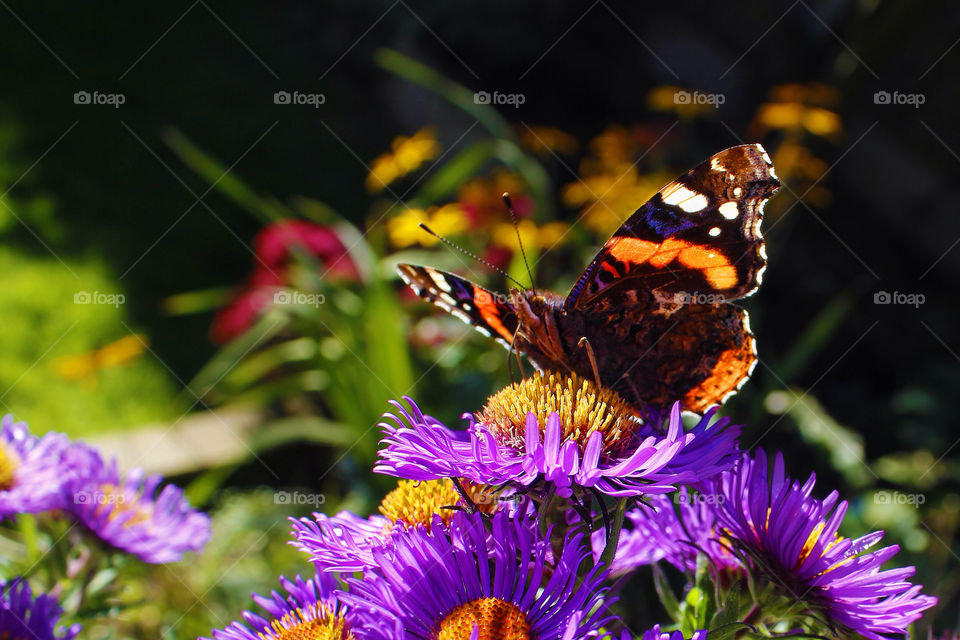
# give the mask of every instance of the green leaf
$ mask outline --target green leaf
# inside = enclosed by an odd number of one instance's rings
[[[737,632],[743,628],[740,622],[740,610],[742,587],[742,583],[738,580],[730,589],[722,606],[712,618],[709,627],[709,636],[711,640],[726,640],[734,638]]]
[[[492,140],[482,140],[471,145],[457,154],[440,168],[433,173],[408,203],[412,207],[425,207],[436,203],[452,194],[468,179],[479,173],[497,154],[496,142]]]
[[[374,56],[375,62],[385,69],[437,93],[470,115],[495,136],[501,138],[513,138],[514,134],[510,124],[489,104],[478,104],[474,99],[474,92],[459,84],[452,81],[425,65],[394,50],[385,48],[377,51]]]
[[[670,585],[665,574],[659,564],[653,564],[654,586],[661,603],[673,621],[679,623],[682,615],[681,606]]]
[[[282,314],[267,312],[254,325],[243,334],[223,347],[197,374],[188,386],[188,392],[202,398],[216,389],[222,379],[228,375],[240,362],[251,351],[259,345],[267,343],[272,337],[280,333],[286,325]]]
[[[258,453],[287,444],[297,442],[307,442],[335,446],[350,446],[353,442],[354,436],[353,431],[349,426],[342,423],[318,417],[292,417],[271,421],[262,426],[249,440],[248,444],[254,452]]]
[[[163,136],[165,142],[184,163],[216,189],[255,216],[265,222],[271,222],[280,219],[294,217],[291,211],[281,203],[271,198],[263,198],[250,188],[224,164],[213,158],[196,146],[178,130],[170,129]]]

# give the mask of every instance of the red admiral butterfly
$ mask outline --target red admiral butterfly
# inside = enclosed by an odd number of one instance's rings
[[[747,312],[730,302],[753,294],[761,282],[767,258],[760,228],[764,205],[780,185],[769,157],[760,144],[729,147],[664,187],[630,217],[604,246],[565,298],[553,293],[513,290],[508,299],[452,274],[426,267],[398,264],[399,275],[420,296],[475,327],[479,331],[524,354],[538,368],[578,374],[613,388],[645,414],[666,410],[677,400],[683,410],[700,413],[732,396],[750,376],[758,358]]]

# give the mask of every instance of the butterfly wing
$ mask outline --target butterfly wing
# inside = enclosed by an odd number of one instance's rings
[[[715,303],[751,295],[760,284],[766,264],[766,255],[760,227],[764,205],[780,185],[768,155],[760,144],[733,147],[720,152],[664,187],[630,217],[605,245],[576,283],[566,299],[564,309],[586,310],[596,306],[603,308],[611,305],[650,306],[673,300],[696,303],[699,298]]]
[[[638,322],[624,323],[616,315],[605,320],[606,314],[590,314],[582,332],[590,342],[600,366],[601,381],[642,411],[653,410],[653,416],[668,409],[678,400],[683,410],[701,414],[710,407],[724,402],[748,379],[756,363],[756,348],[746,311],[732,304],[715,305],[688,305],[671,314],[648,313]],[[573,369],[581,375],[590,377],[590,362],[582,355],[573,351]]]
[[[517,316],[507,296],[492,292],[454,274],[427,267],[400,263],[397,268],[400,277],[419,296],[432,303],[468,324],[484,335],[492,337],[508,348],[512,342],[518,326]]]

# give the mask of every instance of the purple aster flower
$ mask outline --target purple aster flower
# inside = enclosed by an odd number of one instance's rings
[[[141,469],[133,469],[123,476],[119,473],[116,460],[105,463],[97,451],[82,443],[75,443],[65,455],[65,467],[71,469],[72,477],[67,485],[68,507],[75,517],[97,536],[114,547],[133,554],[145,562],[160,563],[179,561],[185,551],[199,551],[210,538],[210,521],[206,515],[191,508],[181,489],[170,484],[159,489],[163,478],[159,475],[145,476]]]
[[[778,452],[770,475],[766,454],[759,449],[754,458],[745,453],[737,470],[723,474],[713,485],[718,498],[716,508],[718,522],[729,538],[755,562],[757,568],[799,602],[806,603],[813,614],[821,613],[833,625],[840,625],[871,640],[883,640],[906,634],[908,625],[921,617],[921,612],[935,604],[936,598],[920,594],[921,587],[906,580],[915,573],[914,567],[881,570],[881,566],[895,555],[900,548],[893,546],[870,552],[866,551],[882,539],[883,532],[874,532],[854,540],[839,536],[837,532],[847,508],[846,501],[838,502],[838,493],[834,490],[823,501],[812,497],[815,474],[802,484],[785,475],[783,456]]]
[[[318,571],[353,572],[377,565],[372,551],[389,547],[388,539],[392,533],[401,534],[413,528],[431,529],[435,516],[440,516],[443,526],[447,526],[458,509],[467,508],[451,479],[424,481],[399,480],[397,487],[384,498],[379,507],[380,513],[364,518],[345,510],[333,516],[314,512],[312,518],[291,519],[295,540],[291,544],[310,555]],[[497,493],[486,487],[460,482],[472,505],[490,515],[498,509],[510,509],[507,502],[499,502]]]
[[[666,632],[661,632],[659,623],[642,634],[641,640],[687,640],[680,631]],[[690,636],[689,640],[707,640],[708,634],[707,630],[700,630],[695,632]]]
[[[652,496],[644,504],[627,511],[611,571],[612,575],[623,575],[641,566],[664,560],[681,571],[695,572],[698,554],[705,554],[716,571],[736,572],[742,568],[741,562],[731,550],[729,541],[725,541],[717,530],[713,503],[718,499],[717,495],[696,493],[683,486],[675,494]],[[599,559],[606,543],[604,531],[596,531],[591,538],[595,557]]]
[[[9,582],[0,581],[0,637],[13,639],[46,640],[72,640],[80,631],[80,623],[66,628],[57,625],[61,610],[55,598],[46,594],[41,594],[34,598],[29,584],[23,578],[16,578]]]
[[[269,619],[247,610],[242,613],[244,622],[235,621],[224,629],[217,629],[212,632],[214,640],[294,640],[305,638],[312,640],[352,640],[343,611],[333,596],[337,583],[333,577],[318,575],[304,581],[299,575],[291,581],[281,575],[280,583],[286,593],[273,591],[269,597],[252,594],[253,601],[268,614]]]
[[[709,412],[692,431],[684,432],[678,405],[674,405],[664,430],[645,425],[626,402],[610,389],[596,389],[592,383],[581,378],[538,373],[493,395],[479,414],[463,414],[469,423],[466,431],[453,431],[423,412],[408,397],[409,409],[396,402],[397,414],[385,414],[383,447],[375,471],[416,480],[461,476],[479,484],[529,486],[542,480],[552,484],[560,496],[569,496],[576,487],[593,488],[612,497],[667,493],[680,484],[701,482],[736,463],[738,427],[730,427],[727,418],[711,423],[713,411]]]
[[[0,424],[0,520],[21,513],[35,513],[65,506],[62,489],[64,477],[60,464],[62,454],[71,443],[63,434],[49,433],[40,438],[30,434],[24,422],[14,422],[12,416],[6,414]]]
[[[512,519],[502,512],[492,518],[492,533],[488,535],[481,514],[456,513],[447,529],[436,525],[429,532],[419,528],[414,535],[392,537],[397,547],[393,554],[374,551],[379,567],[365,572],[362,579],[348,579],[349,590],[339,597],[351,609],[353,633],[362,640],[493,638],[502,637],[559,640],[589,637],[608,638],[600,629],[614,619],[605,613],[603,573],[593,569],[580,578],[577,573],[588,556],[579,533],[569,535],[559,553],[553,556],[548,537],[538,536],[536,523],[526,518]]]

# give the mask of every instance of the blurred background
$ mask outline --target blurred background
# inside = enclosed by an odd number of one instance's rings
[[[287,515],[349,508],[367,514],[392,483],[369,472],[379,438],[376,423],[390,399],[411,394],[425,410],[451,423],[509,380],[506,351],[402,292],[392,267],[402,260],[449,269],[501,291],[504,277],[439,245],[416,227],[420,220],[527,283],[514,232],[498,194],[512,192],[537,285],[564,293],[615,228],[666,182],[723,147],[762,141],[786,184],[767,208],[765,227],[770,265],[761,291],[747,301],[762,360],[752,380],[723,411],[745,425],[743,446],[785,450],[794,477],[816,472],[821,496],[835,487],[851,504],[845,534],[883,529],[940,604],[917,630],[958,628],[960,477],[955,399],[960,396],[960,181],[960,132],[955,123],[960,65],[960,12],[953,3],[868,0],[808,0],[732,3],[431,3],[397,0],[252,5],[206,0],[165,3],[29,3],[0,1],[0,84],[0,404],[39,432],[58,430],[96,442],[130,465],[167,474],[214,517],[214,540],[193,562],[145,569],[119,622],[132,637],[191,638],[234,620],[251,590],[269,591],[279,573],[308,570],[287,542]]]

